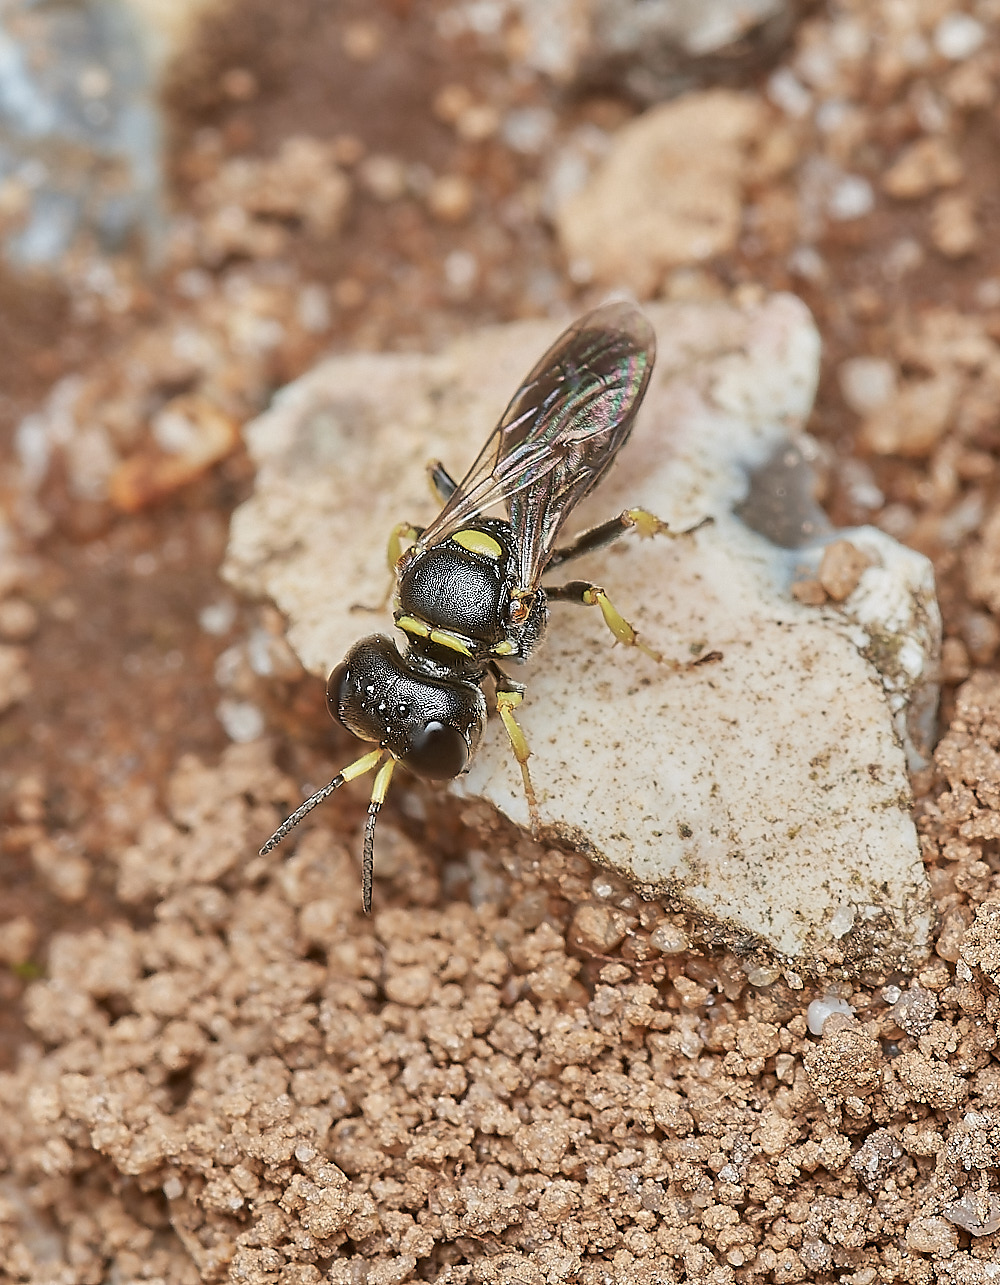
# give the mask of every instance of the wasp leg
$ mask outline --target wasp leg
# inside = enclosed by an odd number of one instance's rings
[[[400,522],[391,530],[387,550],[387,559],[390,572],[395,575],[396,565],[403,551],[403,545],[415,542],[423,532],[424,528],[415,526],[407,522]]]
[[[581,533],[569,544],[553,551],[547,567],[553,567],[606,546],[634,528],[644,539],[663,533],[673,538],[693,533],[711,519],[707,518],[682,532],[672,532],[665,522],[646,510],[636,508],[627,510],[602,524]]]
[[[490,661],[489,668],[496,685],[496,699],[497,709],[508,735],[516,759],[519,765],[528,806],[532,833],[536,838],[541,830],[536,798],[528,769],[528,762],[531,752],[522,729],[515,719],[512,711],[522,703],[525,688],[507,675],[494,663]]]
[[[545,589],[547,601],[565,601],[587,606],[599,605],[606,624],[616,639],[627,646],[638,648],[658,662],[676,669],[682,667],[679,662],[668,659],[645,644],[629,621],[619,613],[602,587],[586,581],[573,581],[563,585]]]
[[[691,662],[683,663],[664,656],[646,644],[630,622],[619,613],[602,587],[586,581],[573,581],[561,586],[544,588],[547,601],[565,601],[587,606],[599,605],[606,624],[616,639],[627,646],[636,647],[657,662],[675,671],[685,670],[721,659],[721,653],[712,651]]]
[[[458,484],[447,471],[441,461],[431,461],[427,467],[428,476],[433,494],[442,505],[448,501],[457,488]]]
[[[376,604],[372,605],[360,603],[351,605],[350,611],[369,612],[385,612],[396,586],[396,569],[398,560],[402,556],[404,544],[411,544],[418,540],[424,529],[405,522],[400,522],[392,529],[387,546],[387,561],[391,576],[384,593]]]

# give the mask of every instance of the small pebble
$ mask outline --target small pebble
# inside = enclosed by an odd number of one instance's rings
[[[985,39],[986,33],[982,23],[970,15],[962,13],[951,13],[942,18],[935,29],[933,39],[935,50],[943,57],[951,61],[962,61],[969,57],[981,47]]]
[[[47,838],[41,839],[32,844],[31,855],[34,866],[45,883],[58,899],[67,903],[77,903],[83,900],[87,893],[93,872],[92,863],[73,847],[72,842],[65,842],[67,836],[63,834],[52,840]]]
[[[444,276],[449,287],[459,295],[467,295],[476,281],[479,271],[479,266],[476,257],[471,252],[464,250],[453,250],[446,257],[444,263]]]
[[[827,210],[831,218],[840,221],[848,221],[865,216],[874,209],[875,197],[871,183],[865,178],[859,175],[846,175],[835,184],[827,202]]]
[[[908,1034],[914,1037],[924,1034],[929,1030],[938,1010],[938,1002],[934,993],[914,984],[911,988],[901,993],[891,1007],[891,1014],[897,1025]]]
[[[28,651],[20,646],[0,644],[0,712],[26,698],[32,690],[32,684],[28,668]]]
[[[833,936],[839,940],[849,933],[856,922],[856,910],[854,906],[848,905],[843,905],[836,910],[831,920],[830,929]]]
[[[885,404],[893,396],[896,386],[896,372],[892,363],[885,359],[867,356],[859,356],[843,360],[838,369],[838,378],[843,396],[850,409],[860,415],[867,415]]]
[[[256,78],[252,71],[243,67],[233,67],[224,73],[222,79],[222,89],[226,96],[236,102],[249,102],[257,96],[259,90],[259,86]]]
[[[548,143],[555,128],[555,115],[546,108],[524,108],[509,112],[502,124],[502,136],[507,145],[515,151],[526,154],[537,154]]]
[[[1000,1230],[1000,1197],[995,1193],[988,1193],[983,1199],[967,1195],[957,1202],[946,1206],[942,1213],[945,1219],[972,1235],[977,1237],[991,1235]]]
[[[321,334],[329,329],[331,322],[331,311],[328,291],[325,286],[315,283],[306,283],[299,292],[296,309],[297,318],[303,329],[312,334]]]
[[[384,155],[374,155],[366,158],[359,163],[357,172],[362,186],[378,201],[388,204],[401,198],[407,190],[407,179],[405,165],[396,158]]]
[[[819,999],[813,1000],[807,1008],[806,1017],[807,1026],[810,1033],[816,1036],[821,1036],[827,1020],[835,1013],[853,1016],[855,1010],[845,1000],[828,995]]]
[[[259,738],[265,730],[265,720],[259,708],[250,702],[223,698],[216,708],[216,714],[230,740],[243,745]]]
[[[336,304],[346,310],[352,310],[358,308],[366,301],[366,290],[364,284],[356,278],[346,277],[336,282],[333,288],[333,297]]]
[[[471,212],[474,200],[474,191],[470,182],[461,175],[445,175],[434,179],[429,188],[426,196],[428,207],[433,216],[441,222],[454,223],[464,221]]]
[[[0,924],[0,965],[15,966],[23,964],[30,959],[37,940],[37,929],[35,924],[23,914]]]
[[[779,969],[765,965],[748,964],[744,968],[749,982],[754,988],[762,989],[772,985],[777,981],[781,974]]]
[[[845,601],[857,586],[864,571],[873,564],[873,559],[847,540],[838,540],[826,546],[819,567],[818,578],[827,595],[835,602]]]
[[[966,193],[956,192],[939,197],[931,213],[931,239],[936,249],[947,258],[956,259],[969,255],[977,248],[980,238],[975,209],[971,199]]]
[[[375,23],[363,20],[348,23],[342,35],[341,45],[348,58],[356,62],[369,62],[381,52],[383,41],[382,33]]]
[[[583,903],[576,911],[570,929],[570,939],[583,950],[600,955],[607,954],[623,941],[628,929],[629,921],[627,916],[612,906]]]
[[[9,598],[0,602],[0,637],[10,642],[25,642],[37,631],[39,619],[37,610],[26,600],[18,598]]]
[[[812,95],[788,68],[781,68],[770,77],[767,86],[768,97],[783,112],[794,119],[803,119],[809,114],[813,101]]]
[[[650,934],[650,944],[663,954],[673,954],[682,953],[688,949],[690,944],[686,935],[680,928],[669,922],[664,922]]]

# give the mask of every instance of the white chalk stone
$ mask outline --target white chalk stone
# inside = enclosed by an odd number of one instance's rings
[[[567,535],[635,505],[647,506],[680,532],[711,516],[712,522],[677,540],[626,538],[552,580],[586,577],[602,584],[651,645],[682,661],[698,646],[722,652],[720,662],[677,674],[636,651],[614,646],[598,612],[553,603],[547,640],[530,666],[514,675],[529,685],[518,715],[532,748],[530,765],[546,835],[622,872],[647,895],[662,895],[689,913],[695,933],[811,974],[847,966],[885,968],[913,963],[928,945],[930,899],[911,816],[904,741],[916,758],[926,747],[939,625],[929,563],[872,528],[834,534],[810,498],[809,440],[800,433],[815,391],[820,341],[805,307],[787,295],[742,310],[727,304],[670,304],[647,309],[660,340],[657,368],[631,440],[607,479],[570,520]],[[289,640],[307,668],[324,677],[358,637],[392,628],[389,610],[371,610],[387,589],[386,544],[391,527],[403,519],[425,524],[435,512],[422,471],[427,460],[441,458],[457,477],[470,464],[518,383],[559,331],[557,323],[531,322],[472,333],[436,357],[362,354],[331,359],[286,389],[246,433],[259,470],[255,493],[234,515],[226,574],[243,592],[271,597],[289,620]],[[518,771],[500,721],[492,719],[471,771],[452,788],[488,800],[520,825],[529,820]],[[854,543],[873,559],[843,603],[812,607],[794,600],[789,585],[816,566],[834,536]]]

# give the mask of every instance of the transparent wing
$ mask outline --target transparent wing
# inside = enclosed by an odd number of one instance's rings
[[[532,589],[538,584],[560,528],[571,509],[596,484],[627,439],[650,377],[655,355],[655,335],[648,321],[634,305],[614,302],[588,313],[562,334],[534,368],[514,396],[474,464],[417,543],[423,548],[435,544],[498,503],[505,502],[518,545],[521,588]]]

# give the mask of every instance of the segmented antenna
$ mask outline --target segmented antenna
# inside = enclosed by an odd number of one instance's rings
[[[366,914],[371,914],[373,875],[374,834],[377,818],[388,789],[396,762],[395,758],[389,757],[378,771],[374,783],[366,821],[363,855],[362,888],[363,892],[363,907]]]
[[[345,783],[374,769],[384,756],[385,751],[380,748],[363,756],[347,767],[327,784],[304,801],[278,828],[260,849],[260,855],[266,855],[284,839],[287,835],[306,815]],[[376,787],[382,773],[376,779]]]

